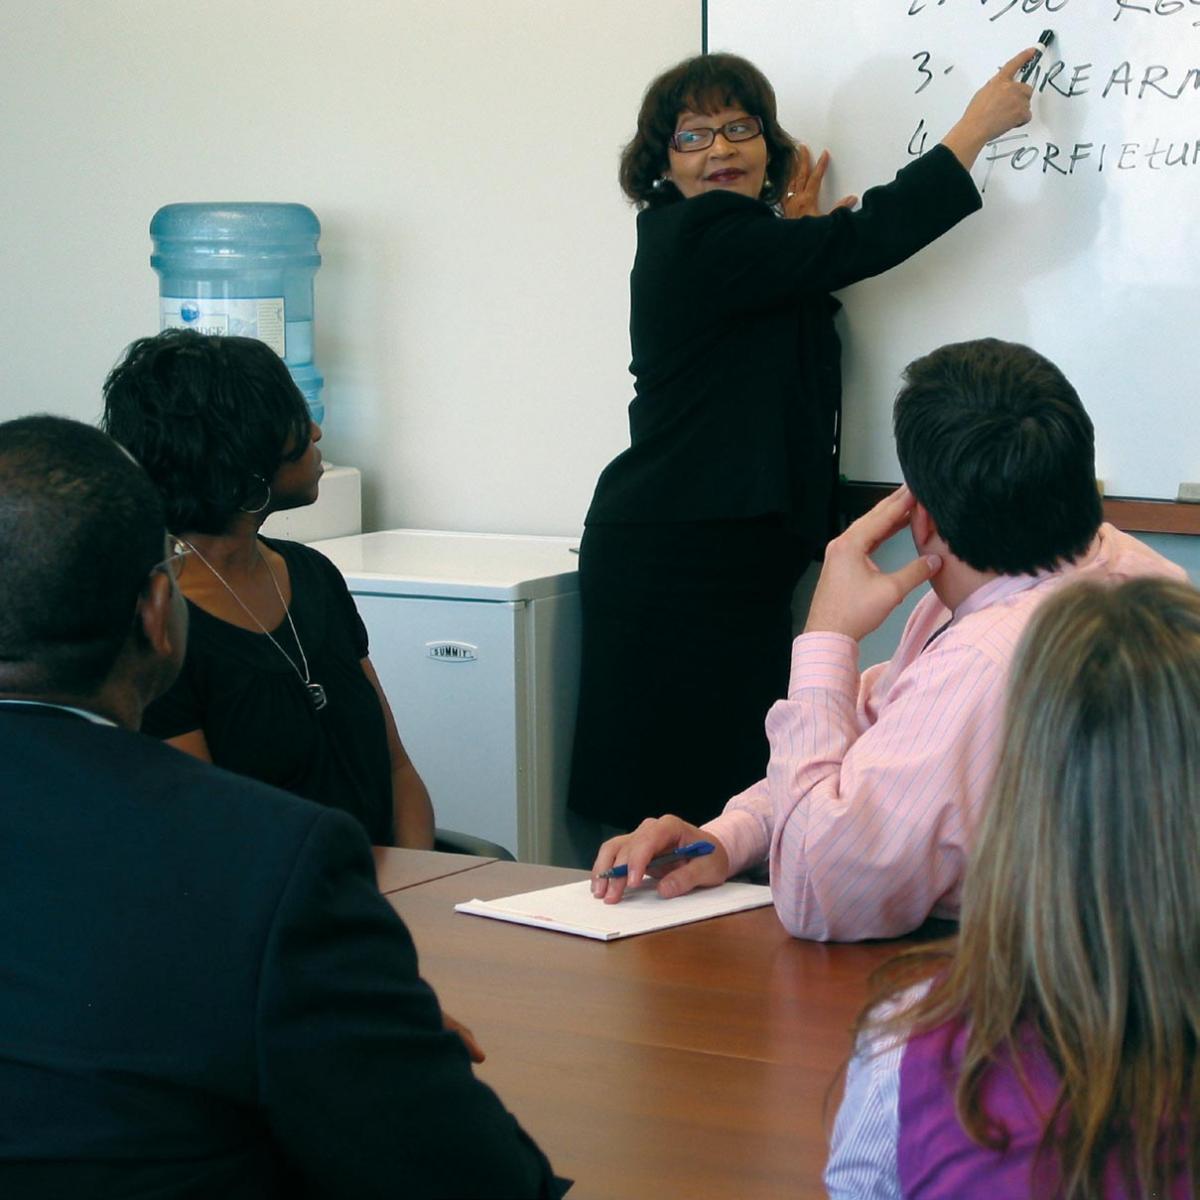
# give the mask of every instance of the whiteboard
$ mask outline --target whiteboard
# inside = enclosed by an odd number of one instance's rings
[[[845,406],[842,470],[850,480],[898,480],[889,415],[904,364],[942,343],[990,335],[1027,343],[1056,361],[1075,385],[1097,428],[1097,470],[1108,495],[1174,498],[1181,481],[1200,481],[1200,386],[1200,0],[707,0],[707,49],[739,52],[762,68],[777,90],[782,125],[796,138],[833,154],[824,192],[826,203],[891,179],[897,169],[946,133],[985,78],[1049,27],[1057,38],[1035,74],[1034,122],[985,148],[972,172],[985,207],[902,267],[842,291]]]

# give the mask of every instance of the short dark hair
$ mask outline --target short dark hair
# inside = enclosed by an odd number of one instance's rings
[[[146,470],[164,498],[168,528],[175,533],[223,534],[239,509],[254,507],[285,458],[299,458],[310,443],[311,420],[306,403],[280,357],[265,343],[251,338],[199,334],[193,331],[171,329],[134,342],[105,380],[102,427],[130,451]]]
[[[739,107],[761,119],[769,156],[762,199],[771,204],[778,202],[794,172],[798,154],[793,141],[778,123],[775,92],[766,77],[751,62],[732,54],[716,53],[690,57],[656,78],[646,90],[638,117],[636,134],[623,150],[618,174],[622,191],[640,208],[658,206],[680,200],[682,195],[670,181],[656,185],[667,166],[669,145],[680,112],[688,110],[699,113],[715,112],[724,107]]]
[[[1093,425],[1072,385],[1053,363],[1027,346],[990,339],[946,345],[909,365],[894,406],[894,429],[901,470],[916,499],[928,510],[954,555],[975,569],[1006,574],[1026,574],[1074,560],[1091,545],[1103,517],[1095,478]]]
[[[148,477],[112,439],[90,425],[45,414],[0,423],[0,687],[10,691],[88,693],[103,683],[132,630],[137,600],[152,568],[164,558],[165,529],[162,502]]]

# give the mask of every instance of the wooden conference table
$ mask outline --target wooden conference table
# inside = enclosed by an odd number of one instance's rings
[[[472,1029],[489,1057],[477,1070],[547,1152],[558,1173],[577,1180],[569,1200],[646,1196],[743,1199],[820,1196],[828,1126],[839,1095],[834,1079],[849,1049],[851,1024],[865,996],[867,974],[905,942],[829,946],[796,941],[786,933],[770,907],[608,943],[454,913],[453,904],[473,898],[488,899],[583,878],[582,871],[392,849],[376,852],[381,878],[413,879],[386,894],[414,934],[423,973],[449,1012]]]
[[[495,862],[492,858],[418,850],[406,850],[377,846],[372,848],[379,891],[385,895]]]

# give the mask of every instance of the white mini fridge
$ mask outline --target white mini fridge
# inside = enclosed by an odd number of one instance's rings
[[[429,789],[439,827],[483,837],[507,847],[523,862],[576,865],[566,832],[565,807],[578,688],[580,626],[576,548],[579,539],[392,530],[313,542],[343,573],[369,633],[371,660],[390,701],[404,745]]]

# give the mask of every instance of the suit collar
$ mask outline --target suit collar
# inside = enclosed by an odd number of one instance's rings
[[[81,708],[55,703],[22,699],[0,699],[0,714],[7,711],[30,712],[45,715],[63,715],[87,720],[95,724],[116,727],[115,723],[108,718]]]

